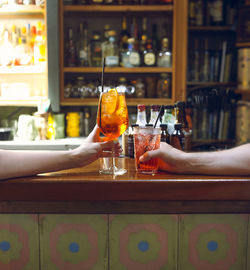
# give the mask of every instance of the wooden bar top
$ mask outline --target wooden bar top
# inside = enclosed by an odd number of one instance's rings
[[[102,175],[98,173],[99,167],[99,160],[86,167],[27,177],[11,179],[0,182],[0,201],[21,201],[44,202],[58,202],[62,201],[66,202],[103,201],[250,201],[250,176],[216,176],[194,175],[179,175],[160,172],[153,176],[140,174],[135,171],[134,159],[125,158],[124,162],[128,172],[121,176]]]

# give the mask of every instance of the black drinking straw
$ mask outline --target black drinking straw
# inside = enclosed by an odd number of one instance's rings
[[[103,94],[104,86],[104,76],[105,62],[105,56],[102,61],[102,70],[101,85],[101,91]]]
[[[162,105],[159,111],[157,118],[155,122],[154,127],[155,128],[159,119],[161,114],[164,109],[164,105]]]
[[[100,96],[99,109],[99,126],[101,129],[101,107],[102,103],[101,105],[102,94],[104,90],[104,76],[105,62],[105,58],[103,58],[102,61],[102,69],[101,84],[101,92]]]

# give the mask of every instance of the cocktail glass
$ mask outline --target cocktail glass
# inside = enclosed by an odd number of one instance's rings
[[[119,136],[125,132],[128,127],[128,113],[126,101],[125,96],[125,91],[113,89],[110,89],[105,91],[100,94],[97,116],[97,123],[103,134],[108,140],[118,140]],[[117,167],[115,164],[115,159],[113,156],[111,164],[109,168],[99,172],[101,173],[117,175],[121,175],[126,173],[126,169]]]
[[[139,161],[140,156],[144,154],[145,152],[158,149],[160,146],[161,133],[161,129],[160,128],[156,128],[149,126],[145,126],[147,127],[134,127],[134,141],[135,159],[135,163],[136,169],[139,173],[148,174],[153,174],[157,173],[158,169],[158,159],[154,158],[148,161],[143,163]]]

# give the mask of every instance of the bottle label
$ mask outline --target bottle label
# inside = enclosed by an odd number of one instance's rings
[[[87,52],[83,50],[80,50],[79,55],[80,60],[87,60]]]
[[[155,64],[155,60],[156,60],[155,58],[155,54],[153,53],[146,53],[144,57],[144,61],[145,65],[151,66]]]
[[[214,22],[221,22],[223,19],[223,4],[221,0],[219,0],[214,2],[213,3],[211,9],[211,14],[210,14],[212,17]]]
[[[107,56],[105,60],[106,60],[106,65],[109,66],[118,66],[119,62],[119,60],[118,56]]]
[[[131,52],[131,54],[129,56],[129,62],[134,66],[139,66],[140,64],[140,56],[138,52]]]
[[[158,66],[161,67],[171,67],[171,55],[164,55],[160,56],[159,54],[158,61]]]

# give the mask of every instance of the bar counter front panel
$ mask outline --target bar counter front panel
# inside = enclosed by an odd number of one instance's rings
[[[3,252],[0,258],[0,269],[44,269],[48,270],[67,269],[101,269],[120,270],[157,269],[190,270],[188,269],[250,270],[250,176],[233,176],[176,175],[160,172],[153,176],[136,174],[134,160],[126,158],[123,165],[128,169],[128,173],[122,176],[99,175],[99,161],[86,167],[22,178],[11,179],[0,182],[0,248]]]

